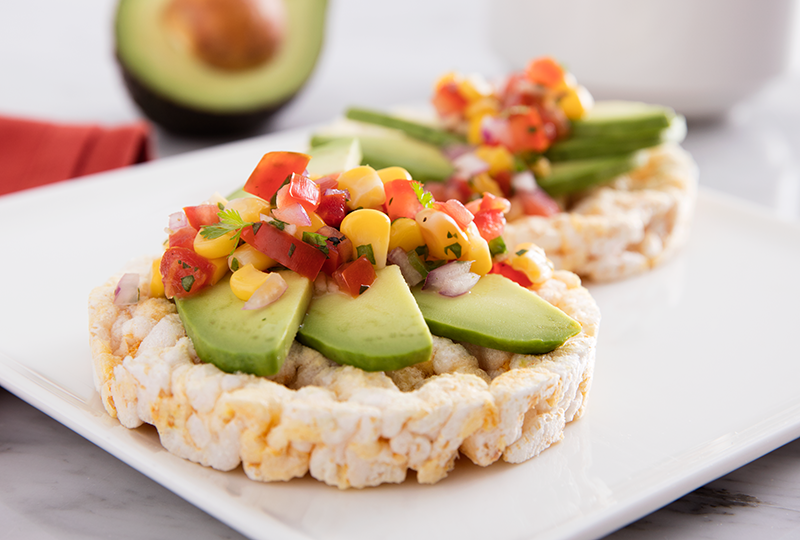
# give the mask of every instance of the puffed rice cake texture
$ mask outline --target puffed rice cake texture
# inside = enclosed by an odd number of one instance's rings
[[[339,365],[295,341],[280,373],[268,378],[239,373],[227,373],[199,360],[171,300],[143,296],[136,305],[116,306],[113,302],[115,286],[121,274],[91,292],[89,300],[89,324],[95,383],[106,411],[131,430],[145,423],[155,425],[164,448],[178,456],[225,472],[241,465],[249,478],[260,481],[286,481],[306,474],[340,489],[404,482],[410,468],[420,483],[432,484],[446,477],[460,454],[484,467],[500,459],[514,463],[526,461],[563,438],[565,425],[582,415],[591,385],[600,315],[597,305],[574,273],[559,271],[531,289],[581,323],[582,331],[552,353],[537,355],[514,354],[434,337],[432,360],[392,372],[366,372],[356,367]],[[129,272],[139,271],[143,293],[148,291],[150,258]]]

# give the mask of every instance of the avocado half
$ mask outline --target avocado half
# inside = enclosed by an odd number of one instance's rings
[[[170,131],[192,135],[219,135],[253,130],[294,97],[313,72],[323,43],[327,0],[120,0],[116,13],[115,28],[116,55],[121,68],[124,81],[133,99],[148,117]]]

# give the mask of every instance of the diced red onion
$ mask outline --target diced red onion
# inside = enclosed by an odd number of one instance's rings
[[[511,182],[511,184],[515,191],[535,191],[538,187],[534,176],[532,172],[526,169],[525,171],[519,172],[513,175]]]
[[[484,142],[490,145],[499,144],[503,139],[504,134],[507,130],[507,123],[503,120],[486,114],[481,120],[480,126],[481,136]]]
[[[349,194],[349,190],[345,189],[337,189],[329,188],[324,191],[323,195],[328,195],[345,194],[345,197],[348,201],[350,197]]]
[[[180,229],[189,225],[187,217],[183,211],[174,213],[169,216],[169,226],[168,228],[172,231],[176,231]]]
[[[456,170],[455,175],[462,178],[470,178],[478,174],[485,172],[489,170],[489,164],[485,161],[477,156],[474,152],[470,152],[461,155],[453,160],[452,163]]]
[[[270,273],[266,281],[257,289],[243,306],[242,310],[254,310],[263,308],[278,300],[285,292],[289,287],[281,275],[277,273]]]
[[[115,289],[115,294],[113,303],[118,306],[136,304],[139,300],[140,295],[139,286],[139,273],[125,273],[120,279]]]
[[[478,274],[470,272],[472,261],[452,261],[429,272],[426,278],[423,290],[432,290],[444,296],[453,297],[459,296],[468,292],[477,283],[480,278]]]
[[[464,154],[469,153],[474,151],[474,147],[470,145],[464,144],[453,144],[447,146],[443,148],[442,152],[448,159],[452,161]]]
[[[298,203],[292,203],[282,207],[276,208],[271,211],[275,219],[299,226],[311,226],[311,220],[305,209]]]
[[[389,262],[398,266],[405,280],[410,287],[416,285],[423,280],[423,277],[418,270],[413,267],[409,261],[407,253],[401,247],[396,247],[388,253],[387,258]]]

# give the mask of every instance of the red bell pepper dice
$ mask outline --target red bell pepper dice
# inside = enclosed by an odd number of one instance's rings
[[[334,272],[333,276],[342,291],[356,297],[365,292],[374,281],[376,277],[375,269],[364,254],[357,259],[341,266]]]
[[[293,152],[281,152],[269,152],[263,156],[245,184],[244,191],[269,201],[277,191],[292,174],[303,174],[311,158],[305,154]]]

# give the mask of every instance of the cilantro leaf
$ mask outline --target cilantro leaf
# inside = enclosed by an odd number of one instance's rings
[[[433,196],[430,192],[425,192],[423,186],[420,182],[412,181],[411,184],[412,188],[417,196],[418,199],[424,208],[431,208],[434,206],[435,200]]]

